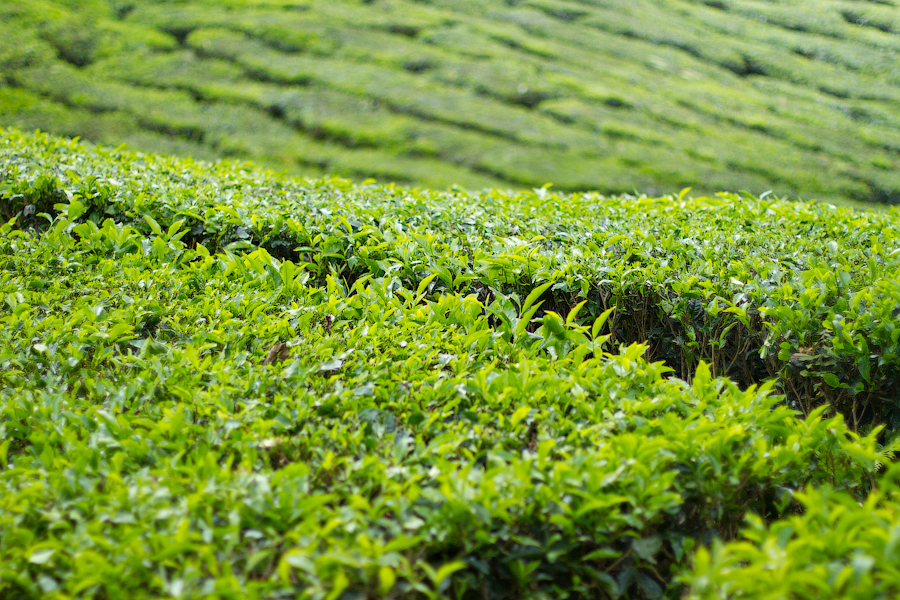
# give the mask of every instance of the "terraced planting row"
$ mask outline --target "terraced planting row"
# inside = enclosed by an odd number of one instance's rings
[[[248,597],[663,598],[770,597],[771,592],[877,598],[897,595],[898,470],[889,464],[897,416],[900,220],[895,210],[884,214],[723,194],[714,198],[557,195],[542,187],[530,192],[437,193],[327,179],[289,179],[236,163],[207,164],[101,149],[51,137],[4,130],[0,147],[0,433],[0,595],[23,597]]]
[[[443,188],[536,187],[552,181],[558,190],[675,192],[688,185],[708,195],[719,189],[741,189],[846,202],[897,202],[900,150],[893,134],[900,126],[897,22],[900,8],[866,2],[762,3],[739,0],[710,3],[688,1],[625,3],[536,0],[487,9],[480,3],[453,1],[375,3],[327,2],[149,2],[138,5],[83,1],[77,12],[58,1],[4,6],[3,86],[0,90],[0,124],[42,129],[118,144],[197,157],[226,156],[251,158],[274,167],[308,175],[334,173]]]

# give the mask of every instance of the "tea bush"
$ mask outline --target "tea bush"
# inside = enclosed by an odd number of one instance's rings
[[[840,598],[892,598],[900,592],[900,575],[897,571],[898,556],[896,539],[898,535],[897,470],[896,465],[880,480],[882,485],[863,502],[848,494],[837,492],[826,485],[819,489],[811,488],[795,496],[803,507],[804,513],[767,525],[752,517],[740,540],[725,544],[715,542],[710,550],[699,549],[695,558],[695,571],[685,578],[691,588],[690,598],[816,597],[821,596]]]
[[[724,194],[716,198],[563,196],[542,188],[528,192],[442,193],[329,179],[293,180],[237,162],[197,163],[90,146],[53,137],[5,130],[0,155],[0,321],[0,523],[0,595],[20,597],[554,597],[654,598],[731,593],[738,563],[750,570],[793,530],[804,545],[827,511],[863,500],[880,507],[895,476],[876,473],[889,456],[877,443],[895,423],[898,216]],[[849,523],[824,520],[836,548],[860,559],[848,565],[889,592],[896,587],[890,568],[870,565],[882,542],[846,533]],[[843,563],[810,549],[780,558],[783,571],[830,569],[844,582]],[[888,508],[865,520],[893,523]]]

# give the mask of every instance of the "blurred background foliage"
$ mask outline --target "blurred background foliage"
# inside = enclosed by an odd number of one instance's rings
[[[209,159],[231,157],[306,176],[330,173],[430,187],[529,188],[551,182],[562,191],[593,189],[606,193],[671,193],[689,185],[699,194],[728,189],[853,204],[900,203],[900,9],[894,0],[867,1],[643,0],[510,0],[488,3],[465,0],[202,0],[176,1],[92,0],[0,0],[0,125],[42,130],[140,150]]]

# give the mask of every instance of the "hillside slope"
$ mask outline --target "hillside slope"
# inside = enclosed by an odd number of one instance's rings
[[[552,181],[561,190],[595,189],[605,193],[671,193],[689,185],[702,194],[730,188],[825,200],[897,203],[900,199],[900,9],[894,0],[801,2],[717,1],[521,0],[490,4],[463,0],[399,0],[368,2],[296,0],[138,2],[115,0],[4,2],[0,6],[0,125],[51,131],[139,149],[208,158],[230,155],[301,174],[337,173],[435,187],[536,187]]]

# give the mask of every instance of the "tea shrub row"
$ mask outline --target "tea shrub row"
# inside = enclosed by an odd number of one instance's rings
[[[254,243],[276,256],[307,264],[306,270],[320,284],[328,274],[349,284],[366,275],[389,276],[413,290],[428,276],[438,291],[473,292],[496,304],[497,316],[509,338],[516,328],[507,317],[532,290],[544,284],[544,307],[563,314],[585,300],[585,315],[596,316],[615,305],[608,328],[615,342],[651,342],[650,357],[666,360],[686,380],[701,359],[745,386],[776,375],[792,403],[806,411],[828,401],[853,418],[854,426],[896,418],[898,316],[898,225],[895,214],[859,213],[822,204],[792,203],[727,195],[701,199],[632,197],[625,201],[592,194],[559,197],[544,188],[528,193],[440,193],[368,186],[357,189],[339,181],[327,192],[309,192],[291,182],[265,176],[222,184],[208,180],[205,168],[175,167],[191,174],[159,179],[159,162],[118,163],[78,153],[85,163],[77,169],[59,169],[56,153],[40,143],[23,141],[7,162],[7,218],[27,209],[30,221],[70,196],[80,198],[88,217],[99,224],[108,216],[150,233],[142,215],[149,215],[165,227],[183,218],[190,244],[203,243],[213,252],[235,243]],[[220,200],[219,185],[228,185],[228,204]]]
[[[596,190],[618,194],[640,189],[656,196],[690,186],[706,196],[723,188],[848,203],[896,203],[900,191],[898,130],[897,7],[840,1],[759,3],[751,0],[647,2],[591,2],[531,0],[487,8],[482,3],[457,0],[375,3],[305,1],[300,3],[179,1],[128,3],[99,0],[80,2],[78,11],[60,0],[37,0],[0,6],[0,125],[43,130],[139,149],[201,157],[246,157],[278,169],[306,175],[340,173],[360,181],[367,178],[444,188],[533,188],[552,181],[562,191]]]
[[[895,523],[894,472],[876,474],[890,455],[877,444],[894,415],[893,382],[896,367],[897,215],[725,195],[715,198],[560,196],[541,188],[528,193],[438,193],[325,179],[289,180],[239,163],[197,163],[93,147],[48,136],[5,130],[0,151],[0,321],[0,595],[23,597],[260,597],[654,598],[767,592],[757,572],[829,574],[845,597],[859,597],[849,581],[873,582],[871,597],[896,591],[894,538],[857,534],[855,527]]]

